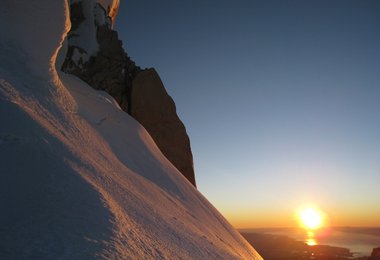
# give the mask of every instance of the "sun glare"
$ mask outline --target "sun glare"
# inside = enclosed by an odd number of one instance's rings
[[[311,208],[306,208],[301,210],[299,214],[300,221],[302,225],[305,229],[311,230],[315,230],[322,227],[323,225],[323,213],[315,208],[313,208],[309,207]]]

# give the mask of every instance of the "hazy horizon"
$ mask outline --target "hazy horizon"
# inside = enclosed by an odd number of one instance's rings
[[[331,226],[363,225],[380,226],[380,173],[380,101],[380,2],[375,0],[295,1],[243,1],[235,2],[223,0],[216,3],[200,1],[182,2],[171,0],[158,1],[136,0],[122,3],[116,22],[116,28],[127,52],[137,64],[143,67],[155,67],[176,104],[178,112],[188,131],[193,151],[198,188],[232,224],[239,228],[246,226],[297,226],[296,214],[299,208],[310,203],[328,214]]]
[[[285,254],[297,252],[302,255],[306,250],[311,254],[309,259],[314,259],[312,253],[314,249],[322,254],[328,255],[331,259],[352,259],[351,257],[347,258],[344,250],[334,250],[332,247],[344,248],[349,250],[355,258],[357,257],[370,256],[373,249],[379,246],[380,240],[380,228],[364,228],[342,227],[330,227],[328,231],[322,231],[311,234],[307,231],[293,228],[267,228],[239,229],[240,232],[253,246],[258,245],[258,249],[262,256],[266,258],[271,259],[270,255],[276,254],[284,256]],[[344,254],[339,258],[336,254]],[[306,246],[302,247],[297,241]],[[323,246],[316,249],[316,245]]]

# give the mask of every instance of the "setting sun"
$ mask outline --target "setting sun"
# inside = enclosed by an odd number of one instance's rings
[[[300,221],[303,227],[310,230],[310,229],[313,230],[320,228],[323,226],[323,213],[320,211],[314,208],[309,207],[311,208],[306,208],[300,211],[299,215]]]

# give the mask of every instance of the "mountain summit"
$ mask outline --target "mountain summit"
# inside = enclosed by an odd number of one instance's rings
[[[80,1],[23,0],[11,1],[0,1],[0,114],[2,120],[0,131],[0,259],[262,259],[259,255],[163,154],[145,128],[120,108],[120,102],[102,90],[96,90],[77,77],[60,71],[70,48],[66,35],[71,29],[69,4]],[[141,78],[135,77],[138,86],[145,86],[145,82],[158,81],[154,71],[148,69]],[[116,12],[118,1],[105,1],[98,1],[105,10]],[[91,43],[86,43],[93,49],[90,57],[96,57],[99,50]],[[82,1],[91,6],[96,6],[96,1]]]

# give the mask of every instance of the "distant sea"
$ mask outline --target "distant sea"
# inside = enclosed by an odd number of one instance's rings
[[[380,228],[367,228],[345,227],[336,227],[318,231],[311,234],[310,233],[298,228],[271,228],[249,229],[239,229],[243,232],[256,233],[261,233],[285,236],[289,237],[298,241],[302,241],[310,245],[326,245],[347,248],[357,257],[362,256],[369,256],[371,253],[373,248],[380,247]]]

